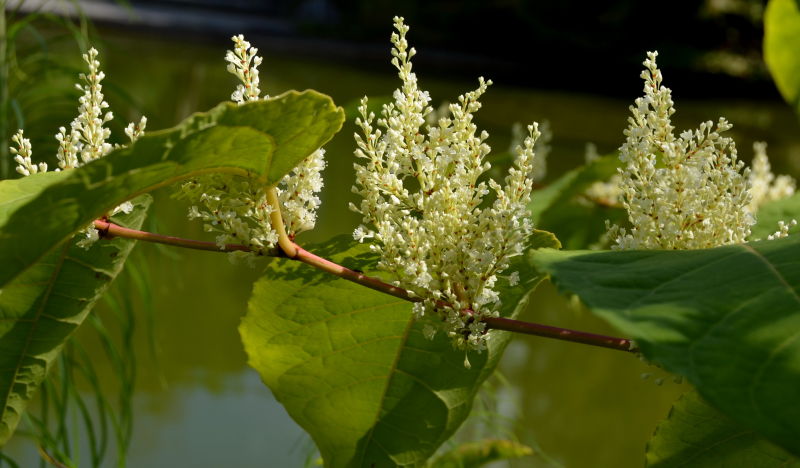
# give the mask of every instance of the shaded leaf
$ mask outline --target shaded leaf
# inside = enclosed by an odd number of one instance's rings
[[[533,449],[527,446],[513,441],[488,439],[475,442],[465,443],[442,455],[437,457],[429,464],[429,468],[478,468],[492,462],[518,458],[533,455]]]
[[[606,231],[605,220],[619,224],[626,222],[626,212],[620,207],[602,205],[590,200],[584,196],[587,189],[598,181],[607,181],[616,171],[620,164],[617,155],[607,155],[566,173],[547,187],[534,192],[529,207],[534,224],[538,228],[554,233],[566,249],[586,248],[597,242]]]
[[[617,155],[607,155],[594,160],[585,165],[567,172],[545,188],[535,191],[528,206],[534,224],[539,225],[547,222],[547,218],[556,212],[561,205],[572,201],[577,196],[582,195],[594,182],[607,180],[616,173],[620,163]]]
[[[298,163],[330,139],[341,127],[343,114],[328,97],[313,91],[297,92],[291,91],[274,98],[243,104],[223,103],[206,113],[196,113],[174,128],[150,133],[139,139],[134,145],[116,150],[104,157],[75,170],[38,174],[14,180],[0,181],[0,257],[4,260],[0,271],[0,287],[33,264],[56,245],[122,202],[142,193],[200,174],[212,172],[227,173],[255,178],[269,185],[274,184]],[[32,219],[36,221],[36,229],[31,229]]]
[[[764,22],[765,33],[764,40],[764,58],[778,88],[785,100],[800,113],[800,51],[800,8],[800,3],[795,0],[770,0],[765,11]]]
[[[783,467],[787,468],[800,466],[800,462],[783,450],[762,438],[752,430],[745,429],[710,406],[695,392],[689,392],[681,397],[671,409],[668,418],[660,423],[648,445],[646,458],[648,467],[742,467],[752,468]]]
[[[800,451],[800,355],[800,236],[704,250],[666,251],[563,252],[544,250],[532,253],[533,266],[549,274],[560,289],[577,294],[590,309],[636,341],[645,356],[670,371],[686,376],[706,400],[731,418],[795,453]]]
[[[0,444],[4,444],[12,435],[28,403],[44,379],[50,366],[67,339],[86,318],[95,302],[120,271],[135,241],[119,238],[96,243],[88,250],[76,246],[74,240],[68,239],[3,288],[0,298]],[[129,214],[119,214],[111,219],[118,224],[136,229],[141,226],[151,199],[146,195],[135,199],[135,209]]]
[[[276,260],[256,285],[240,330],[249,361],[295,421],[312,435],[328,467],[416,466],[422,463],[454,432],[467,416],[478,388],[494,369],[510,338],[507,332],[493,331],[486,352],[469,354],[470,370],[464,367],[465,352],[453,350],[448,338],[440,333],[431,342],[422,335],[424,323],[412,320],[410,303],[292,262]],[[351,268],[366,270],[377,260],[366,245],[358,244],[348,237],[341,237],[313,248],[314,252]],[[522,269],[525,261],[519,256],[509,269],[520,271],[520,284],[512,289],[503,278],[498,283],[503,303],[502,316],[514,316],[525,306],[528,294],[540,280],[540,276]],[[533,246],[558,246],[551,234],[537,232]]]

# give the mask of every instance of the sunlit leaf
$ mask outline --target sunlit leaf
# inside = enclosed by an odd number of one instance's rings
[[[800,8],[800,2],[793,0],[770,0],[765,11],[764,22],[765,35],[764,40],[764,58],[776,84],[784,99],[800,113],[800,51]]]
[[[240,328],[249,361],[295,421],[313,437],[328,467],[416,466],[422,463],[455,431],[468,415],[478,388],[494,369],[510,338],[506,332],[493,331],[486,352],[469,354],[470,368],[464,367],[465,353],[453,349],[448,338],[440,333],[431,341],[422,336],[423,323],[412,320],[410,303],[286,260],[276,260],[255,286],[248,313]],[[366,246],[341,237],[310,249],[348,267],[367,271],[374,263],[375,257]],[[520,272],[520,284],[512,289],[504,279],[498,281],[503,304],[502,316],[514,316],[526,305],[527,295],[542,278],[524,267],[524,259],[519,256],[510,268]],[[539,232],[534,238],[534,246],[558,246],[552,235]]]
[[[706,400],[729,417],[796,454],[800,452],[800,333],[800,236],[703,250],[677,251],[625,251],[603,252],[541,250],[531,254],[535,267],[550,274],[554,282],[563,290],[577,294],[590,309],[636,341],[647,358],[688,379]]]
[[[102,158],[75,170],[34,175],[15,180],[0,181],[0,258],[4,259],[0,272],[0,287],[15,277],[68,237],[125,200],[179,180],[209,172],[228,173],[255,178],[266,184],[274,184],[298,163],[330,139],[341,127],[343,114],[328,97],[313,91],[297,92],[291,91],[274,98],[240,105],[224,103],[206,113],[195,114],[174,128],[147,134],[130,147],[117,150]]]

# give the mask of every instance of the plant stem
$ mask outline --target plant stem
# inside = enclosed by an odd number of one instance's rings
[[[270,215],[270,221],[272,226],[276,231],[278,235],[278,244],[285,254],[290,258],[295,258],[297,254],[296,244],[288,237],[282,218],[281,205],[277,194],[277,190],[273,185],[266,190],[267,199],[272,208]]]
[[[526,334],[629,352],[639,352],[633,342],[628,339],[606,336],[580,331],[499,317],[486,317],[482,319],[488,328]],[[381,280],[347,268],[311,253],[287,238],[295,255],[289,258],[284,248],[261,254],[266,256],[285,257],[301,262],[325,272],[369,288],[411,302],[420,302],[420,298],[414,296],[407,290],[387,283]],[[247,246],[239,244],[225,244],[224,249],[212,242],[193,240],[125,228],[102,219],[93,222],[103,238],[120,237],[175,246],[185,248],[218,252],[244,251],[249,252],[255,251]]]
[[[222,250],[220,246],[213,242],[195,240],[163,235],[126,228],[107,221],[102,219],[98,219],[94,221],[95,228],[99,231],[100,237],[108,239],[118,237],[163,244],[190,249],[221,252],[243,251],[247,252],[254,251],[250,247],[239,244],[226,244]],[[277,252],[273,255],[267,254],[262,254],[269,256],[278,256]]]

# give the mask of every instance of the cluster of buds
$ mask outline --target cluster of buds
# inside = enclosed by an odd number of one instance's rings
[[[738,158],[732,138],[724,137],[720,134],[732,126],[722,117],[715,126],[711,121],[702,123],[696,131],[685,131],[676,137],[670,118],[675,113],[670,89],[662,86],[662,75],[656,64],[657,52],[650,52],[644,63],[645,69],[641,75],[644,81],[644,97],[638,98],[630,109],[632,114],[625,132],[626,140],[620,149],[620,158],[624,166],[620,171],[621,204],[626,208],[632,226],[629,232],[618,226],[610,227],[609,234],[617,249],[698,249],[745,242],[755,219],[749,209],[751,202],[749,171]]]
[[[192,179],[181,185],[177,197],[188,199],[192,204],[188,214],[189,218],[202,220],[206,231],[216,233],[216,243],[223,249],[229,243],[247,245],[252,252],[230,252],[231,259],[243,258],[250,261],[258,254],[273,249],[278,241],[278,233],[271,224],[270,215],[276,208],[268,202],[267,191],[271,188],[250,179],[235,176],[214,174]],[[298,233],[313,229],[316,221],[316,212],[320,204],[319,194],[323,185],[321,171],[325,168],[324,149],[319,149],[310,155],[281,180],[275,188],[283,221],[288,235],[293,238]],[[240,82],[230,97],[237,104],[269,98],[261,95],[258,66],[262,63],[262,58],[257,55],[258,50],[245,40],[242,35],[231,37],[235,48],[226,54],[227,70],[238,78]]]
[[[70,124],[69,132],[65,127],[60,127],[55,137],[59,144],[56,156],[58,161],[57,171],[76,168],[104,156],[112,150],[113,146],[107,142],[111,131],[104,125],[113,119],[113,114],[107,110],[109,105],[104,98],[101,81],[106,77],[100,69],[100,63],[97,59],[98,51],[92,48],[82,56],[88,67],[88,73],[81,73],[79,77],[82,83],[75,84],[76,88],[83,93],[79,100],[78,115]],[[31,159],[32,151],[30,141],[23,137],[23,131],[19,130],[11,139],[18,146],[10,149],[18,164],[16,171],[26,176],[39,172],[47,172],[47,163],[34,164]],[[80,231],[78,245],[87,248],[99,238],[97,230],[91,225]],[[144,133],[147,119],[143,116],[138,124],[130,123],[125,132],[132,143]],[[110,215],[120,212],[129,213],[133,208],[131,202],[126,202],[113,209]]]
[[[367,108],[367,98],[362,99],[359,109],[361,116],[356,122],[364,136],[356,134],[356,156],[365,162],[355,165],[356,183],[352,190],[363,198],[358,206],[351,204],[351,209],[361,214],[364,222],[353,232],[356,240],[372,239],[371,249],[381,255],[378,267],[392,275],[394,283],[422,299],[413,309],[417,316],[433,316],[434,320],[428,323],[427,334],[432,335],[437,330],[430,323],[441,324],[459,348],[482,350],[489,336],[481,318],[498,315],[500,300],[494,286],[514,255],[520,255],[532,228],[526,207],[530,200],[535,143],[540,134],[536,124],[529,126],[527,136],[516,150],[515,161],[502,186],[494,180],[478,180],[491,166],[484,160],[490,150],[486,131],[478,133],[472,115],[481,108],[479,99],[491,83],[480,79],[478,88],[461,96],[435,124],[426,125],[426,117],[433,111],[428,93],[420,89],[410,60],[415,53],[406,40],[408,29],[402,18],[396,17],[393,22],[397,31],[391,36],[393,61],[403,85],[394,92],[394,102],[384,105],[379,120]],[[505,276],[513,285],[518,279],[516,272]]]

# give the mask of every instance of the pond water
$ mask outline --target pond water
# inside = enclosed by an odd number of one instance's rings
[[[312,444],[247,365],[237,330],[252,284],[260,271],[230,264],[224,255],[191,251],[169,252],[151,245],[140,245],[136,255],[149,266],[152,310],[140,312],[134,343],[139,366],[133,403],[134,429],[128,460],[130,467],[301,467],[313,452]],[[519,440],[535,448],[538,454],[511,464],[515,466],[642,467],[645,445],[659,420],[666,416],[673,401],[688,388],[667,378],[661,386],[653,382],[661,372],[625,353],[519,335],[509,348],[499,368],[509,384],[495,391],[500,403],[491,417],[500,418]],[[204,110],[227,98],[235,84],[221,60],[228,44],[195,44],[162,41],[104,31],[106,45],[102,59],[109,80],[138,100],[154,129],[174,124],[191,111]],[[641,89],[630,89],[630,100],[510,87],[498,83],[489,90],[476,122],[491,133],[490,145],[502,150],[506,148],[512,123],[548,119],[554,135],[549,178],[582,162],[585,143],[594,142],[602,154],[620,146],[629,106]],[[677,128],[693,127],[700,121],[725,116],[732,122],[742,158],[749,160],[752,140],[768,140],[776,171],[799,174],[800,144],[796,117],[779,101],[685,101],[675,89]],[[262,88],[272,95],[288,89],[316,88],[350,110],[361,95],[386,96],[398,85],[387,60],[379,71],[328,62],[314,63],[269,52],[262,67]],[[359,219],[345,207],[352,198],[353,119],[327,148],[329,165],[317,230],[297,240],[306,243],[353,231]],[[556,293],[552,285],[542,284],[521,319],[606,334],[614,333],[606,324]],[[168,189],[157,192],[154,213],[158,232],[203,239],[201,227],[185,222],[185,206],[171,199]],[[476,80],[426,79],[424,68],[419,71],[422,84],[437,100],[451,100],[476,85]],[[91,355],[98,355],[96,366],[106,388],[115,389],[116,378],[91,332],[77,334]],[[35,466],[38,456],[32,442],[16,437],[6,451],[26,466]],[[109,314],[108,307],[99,307],[97,314]],[[144,325],[153,317],[153,327]],[[642,373],[655,374],[644,380]]]

